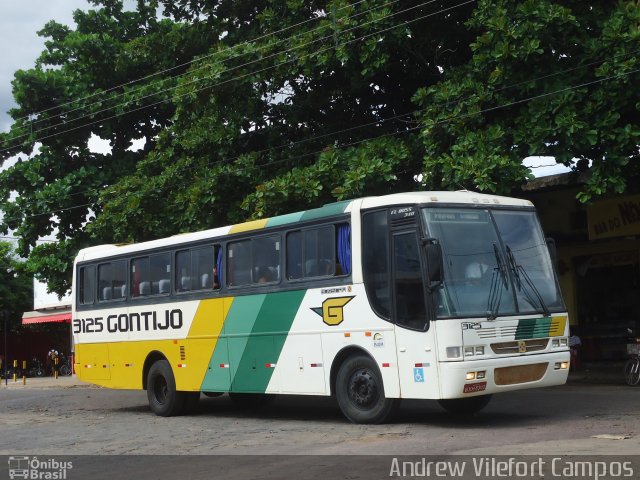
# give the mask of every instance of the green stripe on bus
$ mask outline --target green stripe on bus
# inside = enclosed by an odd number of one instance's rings
[[[326,205],[320,208],[273,217],[268,219],[265,227],[273,227],[308,220],[312,220],[327,217],[344,213],[351,201],[352,200],[347,200]]]
[[[201,387],[202,391],[229,391],[263,393],[268,385],[281,352],[292,324],[306,291],[301,290],[263,295],[255,295],[236,297],[226,318]]]
[[[343,201],[325,205],[325,206],[315,209],[309,210],[304,212],[300,220],[301,221],[313,220],[316,219],[340,214],[344,213],[347,208],[351,202],[351,200],[346,200],[348,201]]]
[[[515,336],[515,340],[538,338],[548,337],[551,325],[551,320],[550,316],[545,318],[527,319],[519,320]]]
[[[255,321],[251,335],[248,339],[237,369],[233,374],[231,386],[232,391],[263,393],[267,388],[292,324],[306,291],[305,290],[294,291],[269,294],[265,300]],[[234,338],[229,338],[230,351],[232,363],[236,357],[234,349]]]
[[[292,214],[283,215],[267,219],[266,228],[271,227],[284,225],[286,224],[298,222],[304,213],[303,212],[290,213]]]
[[[246,348],[249,337],[267,295],[263,294],[240,297],[236,297],[226,317],[206,374],[201,387],[202,391],[231,391],[231,383]]]

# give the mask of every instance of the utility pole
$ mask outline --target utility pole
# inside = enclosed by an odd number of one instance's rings
[[[8,348],[7,337],[8,323],[9,311],[3,308],[0,313],[4,322],[4,369],[5,385],[8,386],[8,377],[7,373],[8,371],[7,367],[8,359]]]

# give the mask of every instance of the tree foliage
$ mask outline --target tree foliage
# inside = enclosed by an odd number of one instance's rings
[[[8,311],[9,315],[8,319],[10,323],[9,329],[14,329],[20,324],[20,320],[22,313],[32,309],[33,295],[33,287],[32,278],[21,271],[19,262],[15,259],[13,245],[8,242],[0,242],[0,310],[4,310]]]
[[[579,196],[583,202],[608,192],[621,193],[637,184],[640,171],[638,146],[640,142],[640,95],[636,86],[640,77],[640,3],[632,1],[610,2],[524,0],[479,1],[467,24],[474,37],[469,62],[451,70],[444,81],[434,86],[420,88],[414,99],[422,107],[425,185],[440,184],[446,189],[460,185],[492,192],[508,192],[527,175],[520,161],[527,156],[539,155],[554,156],[557,162],[569,166],[577,159],[577,168],[590,171],[589,181]]]
[[[121,0],[92,0],[93,10],[74,12],[75,29],[51,22],[39,33],[49,41],[33,69],[17,72],[13,85],[18,107],[10,113],[16,119],[10,132],[1,135],[3,158],[18,154],[22,160],[0,174],[0,206],[5,212],[4,228],[14,228],[21,238],[20,254],[29,257],[28,267],[61,293],[69,286],[71,260],[77,249],[88,244],[143,240],[302,209],[349,197],[423,188],[469,188],[505,194],[530,176],[520,162],[528,155],[551,155],[566,165],[575,157],[593,172],[582,198],[626,190],[637,171],[638,120],[637,63],[639,7],[636,1],[603,2],[528,0],[347,1],[139,0],[135,11],[124,11]],[[92,135],[110,142],[110,153],[95,153],[88,147]],[[55,232],[59,243],[36,246],[36,238]],[[135,151],[130,147],[136,139],[144,140],[144,148]]]

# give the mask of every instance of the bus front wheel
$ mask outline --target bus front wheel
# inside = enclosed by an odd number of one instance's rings
[[[469,415],[477,413],[488,405],[493,395],[487,394],[489,395],[484,395],[464,398],[450,399],[444,399],[438,400],[439,403],[447,412],[460,415]]]
[[[349,357],[341,364],[336,377],[336,399],[342,412],[351,422],[359,424],[376,424],[383,423],[392,413],[398,405],[398,400],[386,398],[381,374],[376,364],[368,355],[354,355]]]
[[[185,392],[181,392],[176,390],[175,378],[170,365],[167,360],[158,360],[153,364],[149,370],[147,378],[147,394],[150,407],[153,412],[157,415],[165,417],[179,415],[183,410],[185,406]]]

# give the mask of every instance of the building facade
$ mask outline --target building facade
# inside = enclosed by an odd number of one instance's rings
[[[523,195],[536,205],[546,235],[555,240],[558,253],[558,267],[560,282],[569,313],[573,331],[579,335],[582,341],[581,357],[587,361],[621,360],[626,357],[628,337],[627,329],[631,329],[636,336],[640,335],[640,193],[598,199],[589,204],[582,204],[575,198],[585,179],[575,172],[538,178],[523,188]]]

